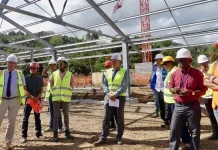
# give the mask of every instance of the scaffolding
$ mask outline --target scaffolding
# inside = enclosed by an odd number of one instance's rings
[[[20,30],[26,33],[31,38],[6,44],[0,43],[0,47],[6,47],[20,50],[21,52],[14,53],[23,61],[17,65],[25,65],[24,61],[32,61],[36,58],[53,58],[55,59],[59,56],[64,56],[75,53],[103,50],[111,48],[122,48],[121,54],[123,55],[123,64],[125,68],[129,69],[129,55],[132,54],[145,52],[136,46],[138,45],[169,40],[177,41],[179,40],[182,44],[178,46],[174,46],[151,49],[147,49],[146,52],[157,51],[168,49],[176,49],[184,47],[189,47],[212,44],[216,41],[218,33],[218,18],[214,17],[205,19],[193,20],[184,23],[179,21],[178,16],[187,17],[189,16],[183,16],[183,12],[186,10],[190,11],[190,15],[195,8],[204,6],[207,7],[211,5],[218,5],[217,0],[195,0],[194,2],[184,3],[182,1],[177,5],[169,3],[165,0],[162,0],[163,6],[162,8],[141,14],[128,15],[113,21],[109,16],[109,14],[106,8],[111,8],[118,0],[101,0],[101,2],[97,3],[93,0],[82,0],[85,6],[72,10],[66,10],[71,3],[67,0],[63,0],[63,6],[56,6],[53,1],[49,0],[46,7],[51,7],[50,11],[42,7],[45,1],[35,0],[23,1],[22,4],[15,6],[15,0],[2,0],[0,6],[0,17],[2,18],[1,23],[0,33],[5,34],[12,31],[16,31]],[[54,46],[47,42],[45,39],[51,37],[59,35],[66,35],[70,34],[72,36],[78,37],[80,33],[87,33],[87,32],[96,34],[104,38],[96,40],[85,41],[76,43]],[[126,32],[124,28],[120,25],[121,23],[126,24],[129,22],[138,22],[141,17],[145,17],[148,16],[151,18],[151,27],[150,31],[133,30],[136,32]],[[69,17],[87,12],[88,11],[93,12],[90,16],[94,15],[98,21],[94,24],[89,24],[85,26],[78,23],[74,24],[69,21]],[[46,23],[54,24],[61,28],[61,32],[57,31],[51,34],[43,36],[38,36],[33,33],[32,29],[37,26],[43,25]],[[159,15],[164,15],[168,16],[168,19],[173,21],[167,26],[161,26],[156,28],[152,26],[152,19]],[[34,21],[23,24],[13,17],[10,17],[12,13],[18,14],[22,16],[34,18]],[[33,41],[38,41],[44,45],[44,48],[27,47],[21,44],[31,42]],[[0,49],[0,63],[2,67],[5,67],[5,57],[10,54]],[[210,41],[190,43],[190,40],[206,37],[204,36],[210,36],[212,37]],[[72,58],[67,59],[85,59],[109,56],[113,54],[104,54],[100,55]],[[146,34],[153,35],[148,39],[143,38],[135,39],[135,36],[141,36]],[[95,45],[89,46],[84,46],[77,48],[71,48],[67,49],[65,48],[88,44],[91,43]],[[35,7],[43,13],[34,13],[33,9],[27,9],[31,6]],[[3,28],[5,22],[6,22],[14,26],[6,29]],[[97,44],[96,43],[109,40],[115,40],[116,42]],[[126,9],[125,6],[132,0],[126,0],[126,5],[120,9]],[[60,13],[57,12],[56,7],[62,7]],[[216,11],[209,13],[217,16]],[[105,31],[104,28],[109,28],[110,32]],[[130,95],[130,90],[128,87],[128,98]],[[47,61],[42,61],[38,63],[47,63]],[[81,16],[85,20],[87,16]],[[102,32],[96,30],[100,28]],[[135,6],[139,6],[137,3]]]

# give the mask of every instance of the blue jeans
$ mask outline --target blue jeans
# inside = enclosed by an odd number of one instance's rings
[[[52,99],[52,95],[50,93],[49,101],[49,105],[50,117],[49,128],[51,128],[52,130],[53,126],[54,112]],[[62,129],[63,125],[62,120],[61,111],[60,113],[58,123],[58,128],[61,129]]]
[[[214,110],[213,108],[214,115],[216,119],[217,123],[218,121],[218,108],[217,106]]]
[[[158,93],[154,90],[152,90],[155,104],[155,113],[158,114],[159,112],[159,102],[157,98],[158,97]]]

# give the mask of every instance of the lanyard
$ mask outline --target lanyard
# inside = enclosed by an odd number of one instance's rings
[[[182,72],[181,70],[180,76],[181,80],[180,84],[180,88],[184,88],[184,86],[188,79],[190,75],[191,70],[190,70],[187,75],[184,81],[182,78]]]

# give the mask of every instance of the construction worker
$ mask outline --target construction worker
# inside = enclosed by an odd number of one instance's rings
[[[201,71],[190,66],[192,59],[191,53],[188,49],[182,48],[177,53],[176,58],[179,63],[180,68],[173,72],[170,80],[169,87],[170,91],[174,94],[174,98],[176,102],[172,117],[171,122],[170,141],[169,139],[170,146],[170,150],[178,150],[180,141],[181,133],[183,130],[186,122],[188,122],[189,127],[192,140],[190,147],[191,150],[199,150],[200,142],[200,129],[201,111],[200,104],[199,99],[200,101],[201,96],[205,94],[207,90],[207,87],[203,85],[203,79],[204,77]]]
[[[50,89],[50,82],[47,82],[47,88],[46,90],[45,99],[49,101],[49,106],[50,118],[49,127],[44,131],[47,132],[53,132],[53,122],[54,114],[52,99],[52,95]],[[55,60],[54,59],[50,59],[52,60],[49,60],[48,64],[49,68],[49,72],[47,74],[45,70],[44,72],[44,75],[48,74],[47,75],[49,79],[50,77],[50,76],[53,72],[57,70],[57,65]],[[63,131],[63,127],[62,129],[63,125],[62,120],[61,110],[60,113],[58,121],[58,133],[64,132]]]
[[[43,83],[43,78],[37,74],[39,69],[39,65],[37,62],[33,62],[29,64],[30,74],[25,77],[26,85],[25,94],[26,92],[26,99],[31,99],[35,101],[36,102],[40,100],[41,102],[41,96],[43,92],[44,82]],[[29,117],[32,110],[32,108],[29,104],[25,104],[24,109],[24,115],[22,127],[22,139],[21,143],[25,143],[27,141],[28,123]],[[41,126],[40,113],[38,113],[34,111],[35,125],[36,134],[35,134],[37,138],[43,137],[42,133],[41,132]]]
[[[106,143],[106,139],[109,134],[109,130],[111,117],[113,112],[116,111],[117,119],[117,137],[116,135],[117,144],[121,145],[122,143],[122,137],[124,130],[124,109],[126,100],[127,80],[127,70],[121,67],[121,63],[122,59],[120,54],[113,54],[111,57],[112,68],[107,70],[103,83],[103,87],[105,95],[104,100],[105,101],[104,106],[104,116],[102,133],[100,138],[97,142],[93,143],[95,147],[96,146]],[[111,104],[115,103],[115,105]]]
[[[21,103],[25,105],[25,97],[24,88],[26,88],[25,78],[22,72],[18,70],[15,69],[17,65],[18,61],[17,57],[13,54],[10,54],[7,58],[6,60],[7,64],[7,69],[3,70],[0,71],[0,121],[0,125],[1,125],[7,111],[8,111],[8,119],[9,121],[7,125],[6,136],[5,138],[6,142],[6,149],[11,149],[13,148],[12,143],[12,141],[14,134],[16,119],[20,106]]]
[[[65,130],[65,137],[69,139],[73,139],[73,137],[70,133],[69,128],[69,113],[68,115],[69,109],[69,104],[71,100],[73,87],[74,87],[74,78],[72,73],[68,71],[67,72],[68,63],[66,58],[64,57],[59,57],[57,60],[58,70],[57,70],[54,72],[52,74],[50,78],[50,84],[52,92],[51,91],[52,96],[53,108],[54,113],[53,126],[53,140],[54,142],[58,142],[58,119],[59,119],[61,104],[62,106],[64,118]]]
[[[116,112],[113,112],[111,118],[110,128],[116,128],[115,121],[117,124],[117,119]],[[104,66],[105,66],[106,71],[104,72],[103,74],[102,83],[103,83],[105,75],[105,74],[107,70],[111,68],[112,65],[110,61],[106,61]]]
[[[160,126],[163,127],[164,127],[169,124],[165,121],[165,107],[163,94],[164,82],[165,79],[167,75],[167,71],[166,70],[163,66],[162,63],[162,59],[165,57],[161,54],[157,54],[155,57],[155,60],[157,64],[157,66],[154,70],[154,72],[151,78],[150,86],[152,90],[155,90],[155,95],[156,99],[158,102],[160,110],[160,114],[161,118],[164,122],[165,123]],[[158,110],[156,110],[156,114],[158,117]],[[157,105],[156,106],[157,108]]]
[[[217,63],[218,61],[215,61],[209,68],[209,59],[204,55],[200,55],[198,58],[198,63],[199,63],[201,67],[201,71],[202,71],[205,77],[204,83],[208,88],[208,90],[204,96],[202,96],[202,97],[205,102],[205,106],[208,112],[212,128],[213,132],[211,137],[207,138],[210,140],[217,140],[218,138],[218,122],[217,107],[218,105],[217,101],[218,95],[216,89],[217,91],[218,82],[216,82],[216,77],[218,77],[218,67]]]
[[[163,65],[167,71],[168,73],[166,78],[164,82],[164,92],[165,110],[165,119],[168,123],[170,126],[171,122],[172,116],[175,105],[174,95],[170,92],[169,88],[169,84],[171,77],[172,73],[174,72],[178,69],[175,65],[175,61],[173,57],[169,56],[165,56],[163,59]],[[184,144],[183,150],[186,150],[186,148],[190,148],[190,144],[191,140],[190,134],[189,134],[187,126],[185,125],[182,132],[181,137],[182,141],[185,145]]]

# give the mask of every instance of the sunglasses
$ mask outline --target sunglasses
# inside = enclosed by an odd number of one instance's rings
[[[30,70],[36,70],[38,68],[30,68]]]

